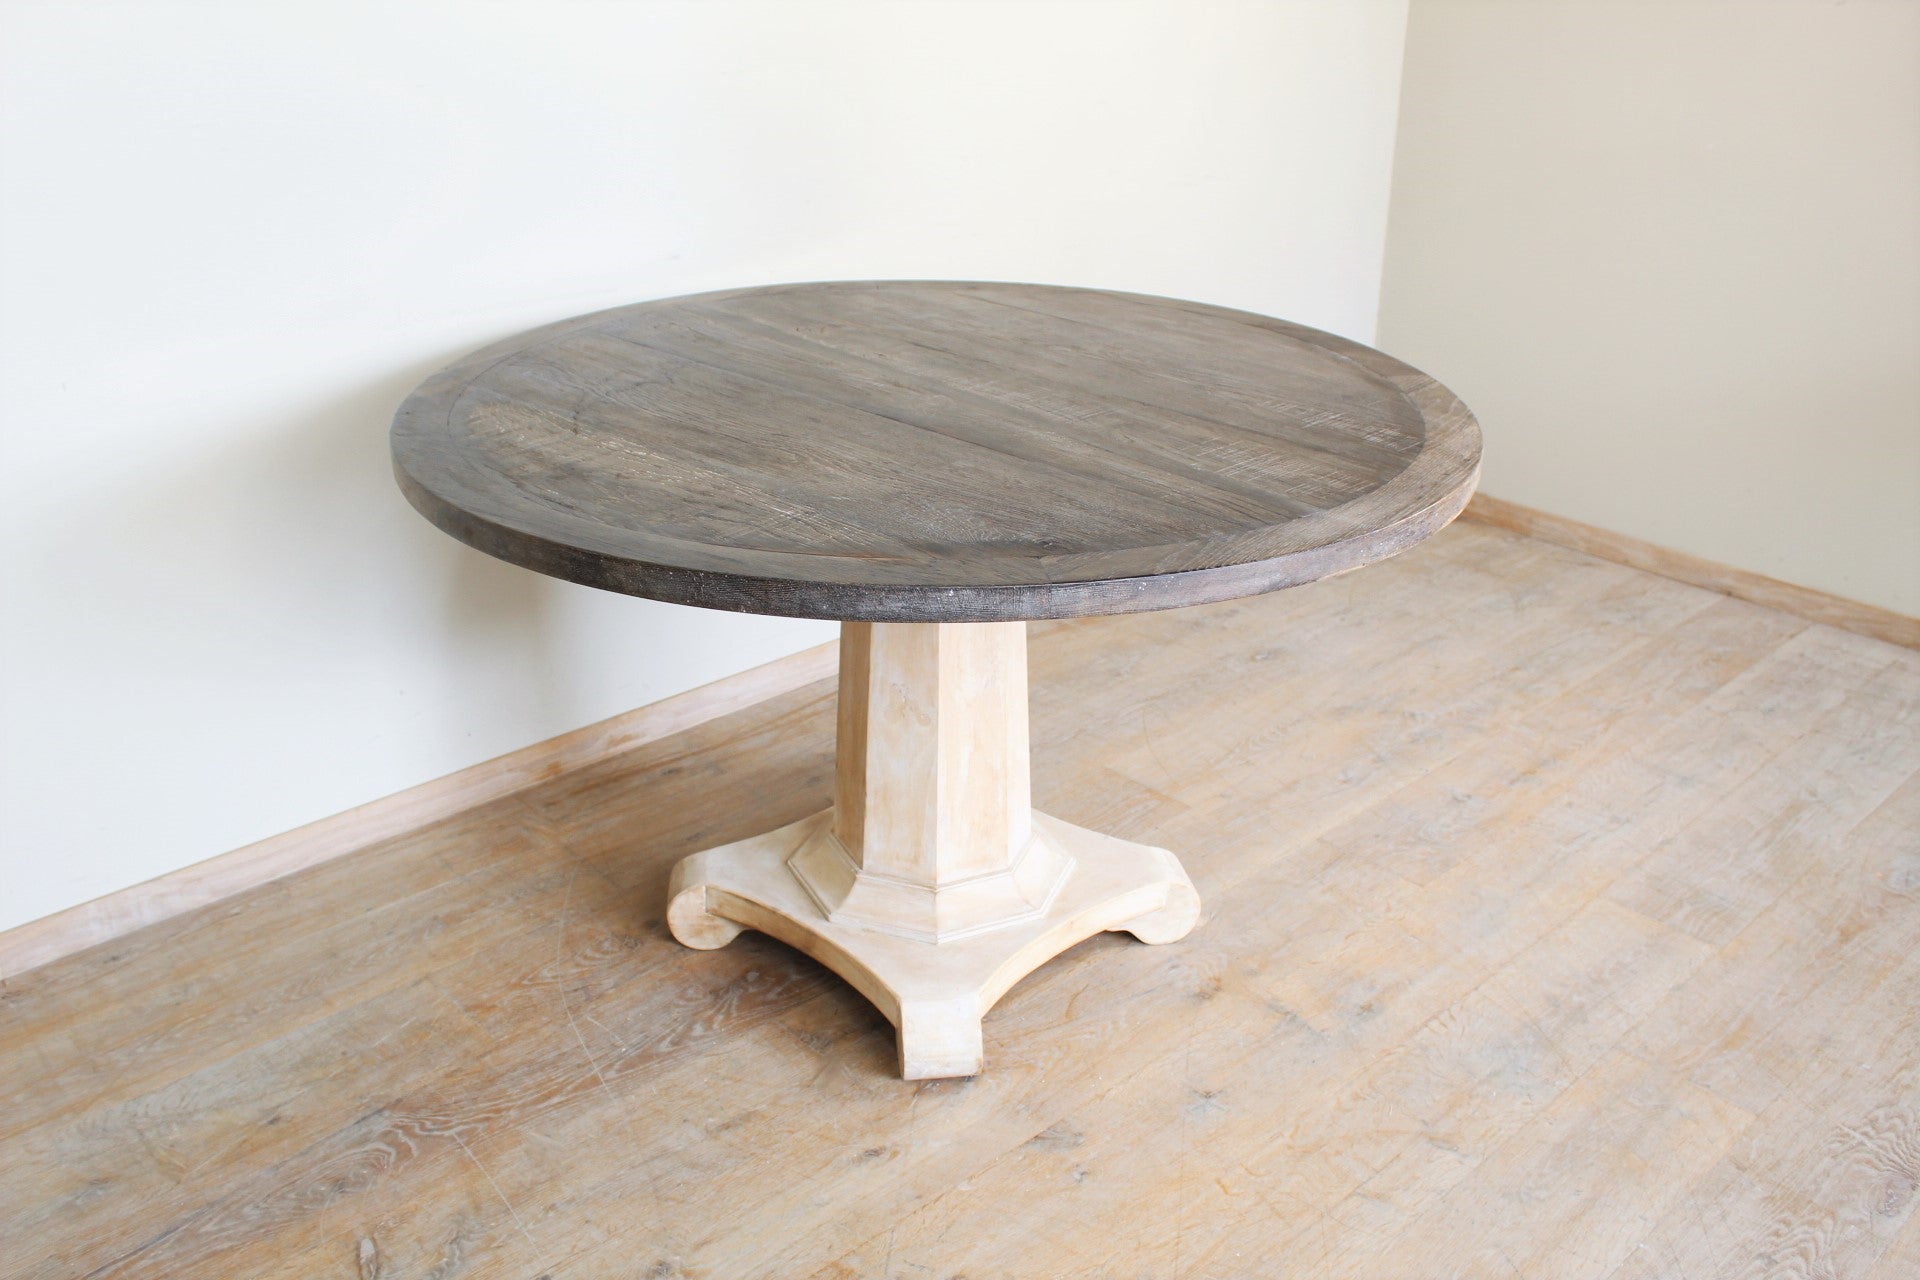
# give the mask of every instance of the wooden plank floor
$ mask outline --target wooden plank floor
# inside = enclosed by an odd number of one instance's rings
[[[1197,932],[1170,948],[1095,938],[1028,978],[988,1017],[988,1073],[972,1081],[898,1082],[890,1029],[858,996],[811,962],[754,934],[711,954],[676,947],[661,923],[667,870],[684,853],[800,818],[828,798],[833,693],[819,686],[22,976],[0,991],[0,1275],[30,1277],[1066,1277],[1920,1277],[1920,655],[1483,526],[1461,525],[1396,561],[1290,593],[1178,612],[1034,627],[1036,799],[1065,819],[1178,850],[1207,903]]]

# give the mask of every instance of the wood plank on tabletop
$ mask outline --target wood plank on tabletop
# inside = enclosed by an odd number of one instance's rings
[[[1283,321],[1165,299],[1014,284],[872,281],[775,286],[645,303],[560,322],[476,352],[430,378],[398,409],[391,434],[396,475],[408,499],[443,530],[494,555],[550,575],[629,594],[747,612],[888,622],[981,622],[1115,613],[1196,604],[1301,584],[1378,561],[1433,534],[1463,508],[1478,476],[1480,433],[1463,404],[1428,377],[1370,348]]]

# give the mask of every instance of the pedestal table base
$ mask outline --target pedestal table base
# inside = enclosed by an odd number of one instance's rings
[[[1029,802],[1024,624],[848,624],[843,627],[835,805],[778,830],[687,857],[674,869],[668,923],[678,941],[703,950],[726,945],[744,928],[757,929],[810,955],[842,976],[877,1006],[897,1028],[901,1074],[907,1079],[967,1076],[982,1070],[982,1016],[1013,984],[1042,963],[1098,931],[1121,930],[1151,944],[1183,938],[1198,918],[1199,900],[1184,870],[1169,851],[1102,835],[1033,811]]]

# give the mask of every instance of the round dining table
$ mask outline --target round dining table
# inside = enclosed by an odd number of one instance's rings
[[[1394,555],[1439,530],[1463,509],[1478,479],[1481,435],[1469,410],[1433,378],[1358,342],[1267,316],[1200,303],[1094,289],[983,282],[867,281],[773,285],[641,303],[550,324],[477,351],[430,378],[401,405],[390,434],[396,475],[408,500],[441,530],[482,551],[543,574],[620,593],[713,609],[841,621],[833,803],[800,821],[683,859],[671,874],[667,925],[682,944],[714,949],[752,928],[798,948],[847,979],[894,1023],[905,1079],[970,1076],[983,1068],[983,1015],[1022,976],[1097,931],[1123,931],[1146,943],[1173,943],[1195,927],[1201,901],[1175,853],[1074,826],[1031,806],[1025,622],[1193,606],[1305,584]]]

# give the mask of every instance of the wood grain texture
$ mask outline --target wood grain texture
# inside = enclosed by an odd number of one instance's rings
[[[517,791],[753,705],[824,677],[834,669],[838,648],[831,641],[580,728],[76,906],[0,933],[0,981],[171,917],[205,907],[375,843],[406,834]]]
[[[1920,618],[1741,569],[1478,492],[1463,513],[1466,518],[1507,529],[1644,570],[1908,648],[1920,649]]]
[[[899,1082],[892,1029],[864,998],[797,951],[747,934],[722,951],[688,952],[665,932],[665,875],[681,856],[817,813],[833,791],[834,687],[830,679],[9,980],[0,994],[0,1274],[11,1277],[895,1277],[1527,1276],[1529,1280],[1698,1280],[1797,1275],[1903,1280],[1920,1272],[1920,1093],[1920,654],[1484,525],[1464,523],[1374,570],[1294,591],[1166,613],[1034,625],[1030,641],[1035,804],[1076,824],[1179,850],[1207,906],[1202,927],[1171,949],[1095,937],[1014,986],[985,1025],[992,1070],[970,1081]]]
[[[652,302],[563,321],[479,351],[429,380],[399,408],[392,435],[396,476],[411,502],[447,533],[502,559],[590,586],[706,607],[819,618],[917,622],[1018,620],[1160,609],[1262,592],[1320,579],[1389,556],[1442,528],[1465,504],[1479,471],[1479,429],[1459,400],[1426,376],[1365,346],[1283,321],[1190,302],[1071,288],[958,282],[848,282],[766,287]]]

